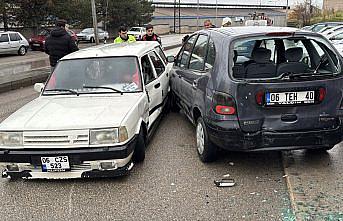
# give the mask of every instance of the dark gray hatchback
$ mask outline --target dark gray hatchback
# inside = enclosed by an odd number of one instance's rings
[[[182,109],[187,116],[196,126],[197,149],[200,159],[204,162],[213,161],[217,154],[217,147],[234,151],[246,151],[292,149],[330,149],[342,140],[343,122],[343,59],[329,42],[321,35],[291,28],[271,27],[235,27],[227,28],[203,30],[192,34],[184,44],[177,56],[171,72],[172,106],[174,110]]]

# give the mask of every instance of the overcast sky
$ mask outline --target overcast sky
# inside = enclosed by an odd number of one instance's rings
[[[287,0],[217,0],[217,1],[220,4],[256,4],[275,5],[285,5],[287,4]],[[304,1],[302,0],[288,0],[290,6]],[[202,3],[215,3],[216,1],[216,0],[199,0],[199,2]],[[322,4],[323,0],[312,0],[314,3],[321,7],[322,7]],[[188,3],[186,2],[196,3],[198,0],[181,0],[182,3]],[[154,0],[152,1],[161,2],[174,2],[174,0]]]

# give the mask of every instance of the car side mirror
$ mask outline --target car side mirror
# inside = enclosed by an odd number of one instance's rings
[[[44,83],[35,83],[34,88],[35,91],[41,93],[41,91],[42,91],[44,87]]]
[[[168,56],[167,59],[168,63],[173,63],[175,61],[175,57],[173,56]]]
[[[309,65],[310,61],[308,56],[307,56],[303,58],[302,58],[301,62],[305,64]]]

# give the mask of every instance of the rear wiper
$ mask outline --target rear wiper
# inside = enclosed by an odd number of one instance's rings
[[[314,71],[314,74],[317,74],[319,68],[323,63],[326,59],[325,53],[320,59],[320,60]]]
[[[83,88],[90,89],[94,88],[95,89],[108,89],[118,93],[122,93],[120,94],[123,95],[123,92],[114,88],[110,87],[100,86],[92,86],[84,85]]]
[[[312,77],[325,76],[331,76],[335,74],[331,73],[327,73],[313,72],[298,73],[290,72],[286,72],[282,74],[281,74],[279,78],[280,79],[292,79],[297,77],[308,76]]]
[[[69,89],[56,88],[54,89],[49,89],[45,90],[45,92],[60,91],[65,92],[69,92],[73,94],[79,95],[80,94],[76,91]]]

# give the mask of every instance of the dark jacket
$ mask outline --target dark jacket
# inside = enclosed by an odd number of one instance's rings
[[[53,68],[57,63],[57,61],[66,55],[73,52],[78,50],[78,48],[75,43],[75,42],[67,32],[66,30],[60,27],[55,27],[51,32],[49,37],[47,37],[45,44],[45,52],[51,56],[49,56],[50,62],[50,64]]]
[[[143,35],[142,40],[143,41],[156,41],[160,43],[161,45],[161,38],[156,34],[154,32],[152,36],[146,35],[148,34]]]

